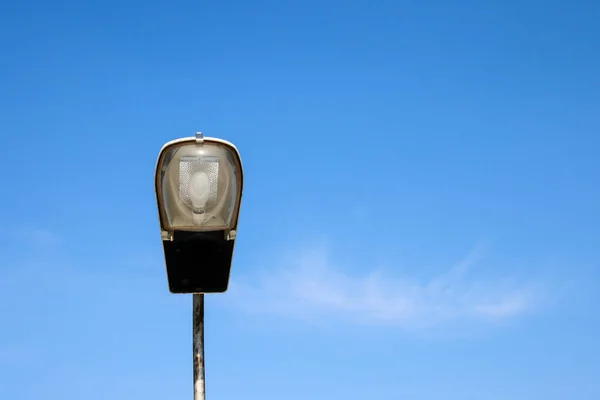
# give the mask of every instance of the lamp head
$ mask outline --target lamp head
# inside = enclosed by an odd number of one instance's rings
[[[161,150],[158,158],[155,175],[155,187],[163,245],[170,291],[174,293],[210,293],[223,292],[227,290],[236,235],[243,185],[243,173],[240,155],[235,146],[224,140],[213,138],[205,138],[199,133],[194,137],[180,139],[167,143]]]

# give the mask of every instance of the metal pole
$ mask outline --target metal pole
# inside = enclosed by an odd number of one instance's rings
[[[193,361],[194,383],[194,400],[205,400],[205,372],[204,349],[204,294],[193,294]]]

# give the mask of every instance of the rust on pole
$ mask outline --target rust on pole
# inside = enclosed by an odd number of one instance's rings
[[[193,294],[193,362],[194,384],[194,400],[205,400],[205,372],[204,349],[204,294]]]

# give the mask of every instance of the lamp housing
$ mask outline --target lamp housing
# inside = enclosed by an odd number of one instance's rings
[[[194,137],[185,138],[172,141],[164,145],[159,154],[155,174],[155,190],[169,286],[171,293],[218,293],[225,292],[228,286],[243,188],[243,170],[238,149],[231,143],[221,139],[204,137],[200,132]]]

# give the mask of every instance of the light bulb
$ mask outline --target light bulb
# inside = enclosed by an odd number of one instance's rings
[[[210,195],[210,180],[208,174],[202,171],[196,171],[191,177],[189,181],[188,187],[188,191],[189,197],[193,207],[193,211],[196,213],[204,213],[204,209],[209,199]]]

